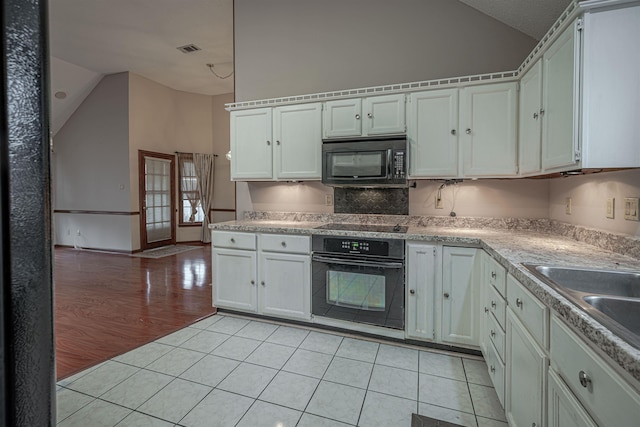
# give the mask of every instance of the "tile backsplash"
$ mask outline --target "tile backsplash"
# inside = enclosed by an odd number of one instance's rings
[[[344,188],[336,187],[334,190],[334,213],[362,214],[409,215],[409,190],[406,188],[394,189],[372,189]]]

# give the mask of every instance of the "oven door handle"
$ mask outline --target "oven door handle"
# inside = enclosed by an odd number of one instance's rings
[[[323,262],[342,265],[360,266],[364,267],[385,268],[403,268],[403,262],[372,262],[330,257],[327,257],[320,255],[315,254],[311,257],[313,261]]]

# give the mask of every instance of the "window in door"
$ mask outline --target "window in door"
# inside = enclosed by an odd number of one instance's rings
[[[197,179],[192,154],[180,153],[178,156],[179,182],[179,199],[180,211],[179,215],[180,221],[180,226],[201,226],[204,217],[204,213],[198,191],[197,184]]]

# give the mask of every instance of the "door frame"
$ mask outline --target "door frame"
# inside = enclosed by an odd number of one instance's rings
[[[166,241],[156,242],[149,244],[147,242],[146,217],[146,211],[145,202],[146,198],[145,165],[145,157],[153,157],[170,161],[170,193],[171,229],[171,235],[170,244],[176,244],[176,196],[175,155],[142,150],[138,150],[138,174],[139,196],[140,228],[140,250],[146,250],[166,245]]]

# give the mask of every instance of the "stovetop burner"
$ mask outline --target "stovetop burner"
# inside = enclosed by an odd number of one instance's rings
[[[394,225],[385,225],[363,224],[337,223],[331,223],[316,227],[316,229],[330,230],[343,231],[356,231],[373,232],[396,233],[406,233],[408,229],[408,226]]]

